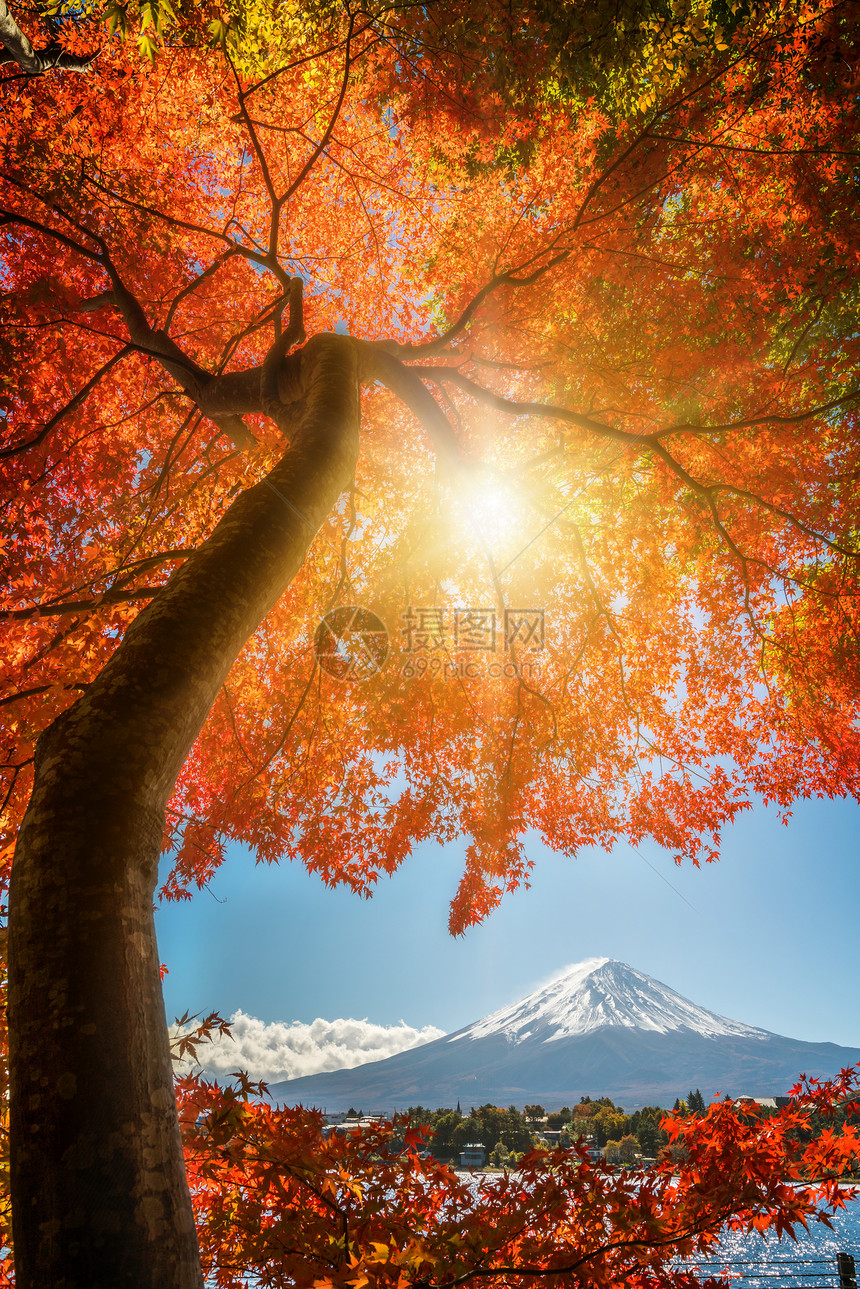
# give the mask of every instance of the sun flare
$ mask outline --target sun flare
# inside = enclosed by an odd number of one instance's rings
[[[534,524],[533,510],[520,490],[508,475],[491,467],[486,467],[479,470],[471,470],[459,477],[451,491],[451,519],[458,529],[467,533],[483,547],[496,554],[528,541]]]

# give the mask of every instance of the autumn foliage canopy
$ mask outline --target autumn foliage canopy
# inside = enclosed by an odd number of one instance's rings
[[[366,893],[423,839],[470,839],[450,924],[459,933],[529,877],[528,832],[561,851],[649,838],[696,863],[717,857],[721,828],[758,798],[788,811],[796,796],[859,794],[857,300],[858,10],[852,4],[668,5],[507,7],[446,0],[438,6],[268,6],[250,1],[228,9],[112,6],[31,23],[33,45],[59,39],[87,69],[32,75],[13,58],[0,65],[0,286],[0,466],[3,472],[2,857],[6,877],[33,782],[35,740],[64,712],[76,721],[142,605],[157,624],[163,595],[215,531],[264,488],[304,535],[298,570],[245,642],[169,795],[162,843],[175,859],[163,893],[178,898],[208,881],[232,839]],[[311,377],[323,360],[347,365],[361,391],[359,461],[317,520],[300,494],[282,495],[275,470],[298,443]],[[320,665],[318,624],[326,613],[359,605],[385,624],[389,645],[361,680]],[[252,1228],[274,1230],[269,1205],[299,1203],[238,1136],[220,1164],[191,1171],[210,1230],[237,1169],[261,1169]],[[679,1222],[694,1222],[692,1194],[720,1215],[728,1201],[707,1152],[728,1149],[727,1110],[716,1109],[694,1144]],[[428,1260],[460,1210],[455,1183],[412,1162],[401,1220],[428,1205]],[[576,1197],[576,1222],[561,1200],[551,1240],[588,1242],[583,1172],[557,1160],[541,1184]],[[508,1182],[488,1199],[500,1257],[542,1259],[539,1233],[507,1230]],[[639,1193],[638,1229],[655,1248],[674,1219],[663,1175]],[[433,1280],[415,1243],[411,1262],[368,1264],[357,1282]],[[318,1214],[340,1241],[330,1194],[321,1183]],[[292,1120],[268,1118],[264,1136],[286,1141]],[[344,641],[347,672],[367,645]],[[236,1110],[251,1135],[262,1111]]]
[[[6,861],[28,793],[35,736],[88,685],[139,608],[212,527],[228,500],[275,461],[285,437],[264,413],[244,417],[251,447],[218,430],[106,295],[115,273],[155,331],[209,377],[259,366],[271,345],[289,277],[303,278],[305,332],[339,331],[397,362],[363,388],[361,453],[355,483],[317,535],[302,571],[243,652],[182,772],[171,803],[166,844],[177,849],[171,894],[208,879],[231,837],[250,843],[264,860],[293,857],[364,892],[424,837],[473,839],[452,922],[458,931],[528,873],[522,838],[532,828],[561,850],[651,836],[680,855],[712,858],[720,827],[757,796],[787,806],[795,795],[858,791],[856,488],[856,33],[840,7],[713,54],[652,102],[623,113],[607,91],[585,97],[556,71],[526,110],[505,100],[528,93],[444,48],[437,51],[358,12],[327,53],[299,46],[285,71],[249,79],[216,53],[170,48],[148,69],[115,44],[102,47],[96,73],[5,85],[3,374],[6,591]],[[374,609],[391,631],[390,661],[368,684],[337,684],[318,669],[312,645],[317,621],[338,603]],[[495,612],[501,676],[465,676],[454,616],[465,607]],[[504,609],[544,611],[544,649],[503,650]],[[407,655],[408,609],[437,609],[435,652]],[[450,667],[405,676],[418,657]]]

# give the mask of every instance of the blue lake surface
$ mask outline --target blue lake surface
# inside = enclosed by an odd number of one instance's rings
[[[836,1256],[839,1252],[852,1254],[857,1259],[857,1268],[860,1273],[860,1197],[832,1217],[833,1231],[818,1223],[810,1223],[809,1233],[798,1227],[796,1243],[789,1238],[778,1241],[774,1238],[726,1233],[719,1251],[705,1264],[698,1262],[701,1278],[721,1276],[737,1282],[737,1289],[841,1289],[837,1268]],[[259,1284],[256,1278],[249,1277],[246,1281],[247,1289]],[[206,1284],[214,1287],[215,1279],[207,1279]],[[477,1177],[472,1184],[479,1185]]]
[[[810,1222],[808,1232],[798,1225],[795,1241],[785,1236],[780,1242],[773,1235],[766,1237],[725,1232],[720,1249],[707,1260],[707,1273],[712,1275],[727,1274],[731,1278],[738,1277],[738,1289],[827,1289],[839,1285],[836,1256],[840,1252],[854,1255],[860,1273],[860,1198],[847,1202],[845,1209],[831,1216],[832,1230],[820,1223]],[[703,1274],[706,1270],[706,1263],[695,1263]]]

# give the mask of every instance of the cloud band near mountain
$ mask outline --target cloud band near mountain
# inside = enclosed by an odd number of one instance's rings
[[[316,1020],[310,1023],[266,1023],[237,1010],[230,1018],[232,1037],[218,1038],[199,1047],[198,1058],[208,1076],[221,1080],[238,1070],[245,1070],[253,1080],[274,1081],[350,1068],[385,1058],[442,1036],[444,1031],[433,1026],[415,1028],[403,1022],[387,1026],[356,1019]]]

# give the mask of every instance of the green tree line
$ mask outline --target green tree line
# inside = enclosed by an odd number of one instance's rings
[[[566,1149],[581,1141],[601,1149],[618,1145],[622,1147],[620,1162],[631,1162],[636,1156],[655,1157],[668,1143],[668,1135],[660,1126],[669,1109],[657,1106],[647,1106],[628,1114],[608,1097],[593,1098],[585,1096],[573,1108],[566,1106],[547,1114],[541,1105],[527,1105],[522,1111],[513,1105],[505,1109],[488,1103],[464,1113],[452,1108],[431,1109],[423,1106],[410,1107],[407,1113],[413,1125],[427,1128],[427,1148],[440,1160],[456,1160],[466,1144],[481,1143],[491,1162],[506,1163],[545,1141],[544,1132],[558,1133],[558,1145]],[[696,1092],[676,1104],[682,1111],[703,1112],[705,1107],[701,1092]]]
[[[466,1144],[482,1144],[490,1164],[501,1165],[515,1163],[518,1157],[538,1145],[549,1144],[568,1149],[580,1143],[603,1150],[609,1163],[630,1163],[639,1158],[656,1158],[669,1147],[669,1136],[660,1124],[671,1110],[654,1104],[627,1113],[608,1097],[592,1098],[584,1095],[576,1105],[547,1112],[540,1104],[528,1104],[521,1110],[512,1105],[506,1109],[488,1103],[463,1113],[458,1109],[413,1106],[406,1112],[413,1126],[426,1128],[427,1148],[437,1159],[456,1162]],[[848,1119],[857,1118],[850,1106],[845,1106],[833,1121],[813,1114],[803,1135],[804,1141],[818,1136],[827,1127],[839,1128]],[[705,1114],[707,1107],[703,1094],[698,1088],[675,1100],[671,1111],[686,1116]],[[777,1111],[758,1105],[755,1113],[767,1116]]]

